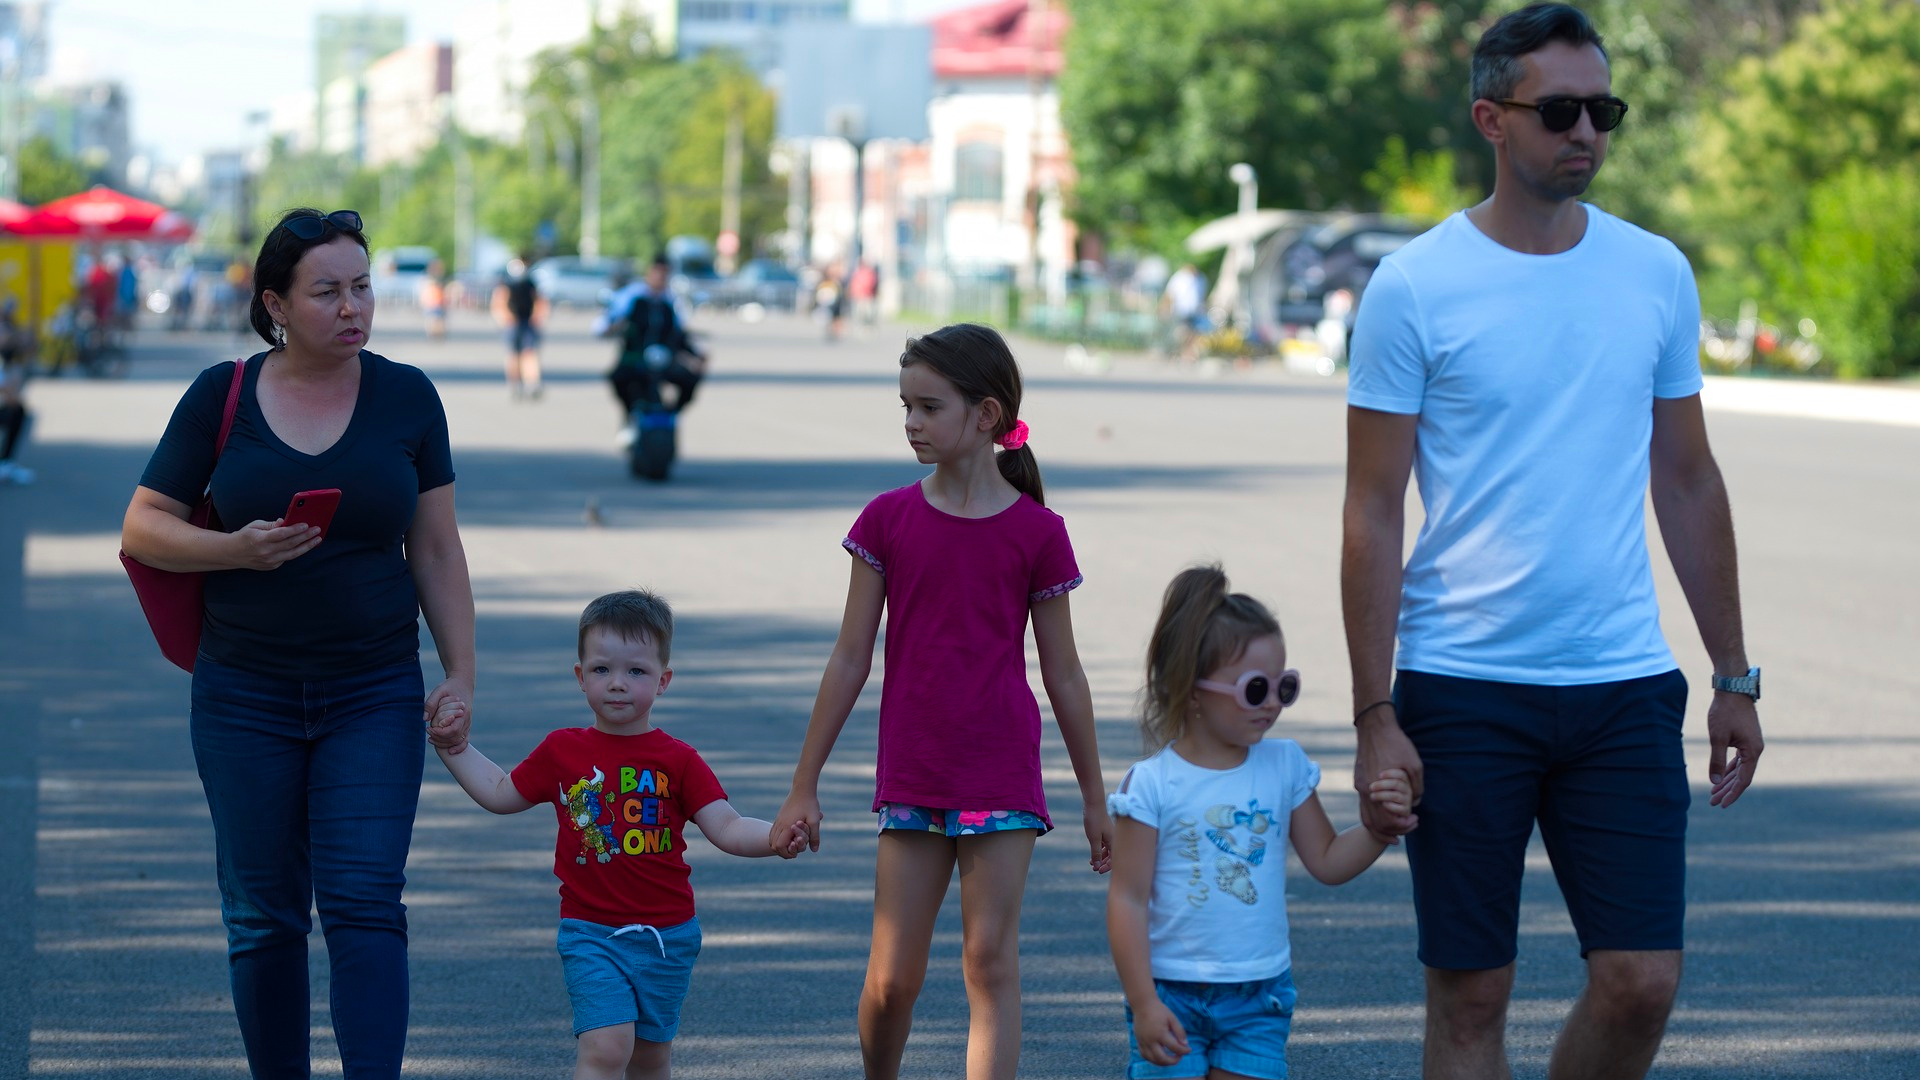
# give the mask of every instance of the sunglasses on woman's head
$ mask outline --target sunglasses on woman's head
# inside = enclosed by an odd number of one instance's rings
[[[1244,671],[1233,685],[1206,680],[1196,680],[1195,688],[1229,695],[1243,708],[1253,710],[1264,708],[1276,697],[1281,708],[1292,705],[1300,697],[1301,677],[1296,669],[1288,669],[1275,676],[1255,670]]]
[[[1562,97],[1531,103],[1508,99],[1494,99],[1496,104],[1510,107],[1532,109],[1538,112],[1544,126],[1549,132],[1560,133],[1570,130],[1578,123],[1580,113],[1584,108],[1597,132],[1609,132],[1621,123],[1630,106],[1621,99],[1610,95],[1581,98],[1577,97]]]
[[[358,211],[342,209],[324,215],[304,214],[286,219],[282,224],[291,233],[301,240],[314,240],[320,238],[329,226],[341,231],[360,233],[363,228],[363,221]]]

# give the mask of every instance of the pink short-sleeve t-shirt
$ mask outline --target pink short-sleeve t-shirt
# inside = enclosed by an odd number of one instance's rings
[[[952,516],[929,505],[918,483],[878,495],[862,512],[842,545],[884,576],[887,611],[885,669],[880,715],[875,810],[888,801],[942,809],[1029,811],[1048,820],[1040,772],[1040,713],[1026,676],[1025,641],[1030,605],[1068,593],[1083,582],[1062,519],[1026,495],[998,515],[976,519]]]

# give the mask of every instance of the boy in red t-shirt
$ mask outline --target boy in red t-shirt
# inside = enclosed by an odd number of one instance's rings
[[[591,727],[554,730],[510,775],[468,744],[438,750],[451,773],[477,804],[497,814],[519,813],[541,803],[553,803],[560,823],[554,872],[560,881],[561,923],[557,942],[572,1002],[577,1045],[576,1078],[667,1078],[674,1035],[701,937],[684,857],[684,827],[690,821],[717,847],[737,856],[794,858],[808,843],[803,824],[778,837],[766,820],[743,817],[730,805],[715,775],[692,747],[651,726],[650,710],[673,676],[668,663],[673,620],[667,604],[655,594],[633,590],[602,596],[588,605],[580,620],[576,675],[595,716]],[[441,706],[436,724],[467,708],[456,701]]]

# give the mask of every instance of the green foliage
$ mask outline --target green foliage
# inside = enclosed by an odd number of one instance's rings
[[[1458,183],[1456,158],[1450,149],[1409,154],[1402,137],[1395,135],[1389,137],[1378,164],[1364,179],[1367,190],[1374,195],[1382,212],[1428,223],[1436,223],[1455,211],[1465,208],[1476,201],[1476,196]]]
[[[1806,18],[1792,40],[1772,56],[1747,58],[1729,75],[1725,98],[1708,109],[1702,121],[1695,164],[1700,181],[1693,195],[1695,221],[1718,235],[1709,257],[1720,267],[1743,262],[1758,248],[1778,243],[1806,220],[1810,189],[1854,162],[1877,167],[1911,161],[1920,150],[1920,7],[1906,0],[1857,0]]]
[[[716,236],[721,228],[726,133],[731,119],[737,117],[742,135],[740,227],[743,251],[751,252],[753,238],[769,235],[785,227],[786,185],[771,175],[769,154],[775,122],[775,100],[750,71],[729,54],[706,54],[687,71],[700,91],[679,125],[665,168],[673,183],[664,190],[662,225],[667,235]]]
[[[1817,326],[1816,342],[1837,373],[1848,378],[1885,376],[1920,367],[1920,172],[1910,165],[1878,169],[1853,162],[1809,191],[1807,221],[1791,236],[1787,259],[1771,259],[1777,308],[1813,320]]]
[[[1256,167],[1263,205],[1309,209],[1371,206],[1366,176],[1379,167],[1390,136],[1417,153],[1441,150],[1471,137],[1463,102],[1471,40],[1466,28],[1480,13],[1481,3],[1404,4],[1373,0],[1084,0],[1076,5],[1060,87],[1062,114],[1079,176],[1074,213],[1079,222],[1125,245],[1172,251],[1192,227],[1233,210],[1236,196],[1226,170],[1240,160]]]
[[[89,173],[80,163],[61,154],[49,138],[37,135],[20,145],[19,160],[19,200],[30,205],[36,205],[86,190],[90,185]]]
[[[1908,0],[1852,0],[1802,18],[1788,42],[1770,56],[1747,58],[1730,71],[1723,98],[1705,107],[1691,161],[1695,181],[1685,195],[1690,227],[1704,242],[1703,298],[1709,309],[1727,310],[1743,297],[1758,298],[1767,317],[1792,322],[1813,299],[1855,327],[1816,316],[1829,355],[1849,355],[1848,370],[1859,373],[1920,367],[1920,355],[1900,342],[1901,304],[1911,313],[1912,294],[1861,292],[1869,286],[1896,289],[1898,276],[1885,264],[1899,249],[1887,235],[1914,229],[1916,191],[1901,178],[1920,155],[1920,6]],[[1838,279],[1817,284],[1803,273],[1781,270],[1813,258]],[[1822,250],[1825,244],[1856,244],[1848,258],[1866,258],[1873,266],[1852,268]],[[1886,200],[1844,207],[1843,192],[1877,191]],[[1896,351],[1876,362],[1856,351],[1869,340]],[[1847,339],[1836,354],[1827,341],[1836,333]],[[1890,306],[1884,314],[1865,310],[1875,302]],[[1871,252],[1858,246],[1879,233]]]

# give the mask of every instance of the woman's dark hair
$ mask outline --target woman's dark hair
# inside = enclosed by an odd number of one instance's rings
[[[284,296],[291,290],[295,267],[307,251],[344,235],[355,241],[365,250],[370,250],[364,231],[344,229],[326,218],[322,212],[312,208],[301,207],[286,211],[264,239],[254,267],[253,286],[249,317],[251,326],[273,348],[281,348],[284,344],[264,303],[264,293],[270,290]],[[284,225],[289,219],[302,218],[320,218],[322,228],[314,239],[302,239]]]
[[[1574,46],[1593,45],[1606,58],[1607,54],[1602,37],[1586,14],[1574,7],[1561,3],[1535,3],[1501,18],[1484,33],[1473,52],[1471,68],[1471,100],[1500,100],[1510,98],[1525,74],[1521,58],[1557,41]]]
[[[976,323],[953,324],[925,335],[909,338],[899,361],[901,368],[923,363],[951,382],[972,407],[991,397],[1001,404],[1001,417],[991,436],[997,441],[1016,426],[1023,388],[1019,367],[1004,339],[993,329]],[[999,451],[995,459],[1000,473],[1012,486],[1044,505],[1043,486],[1037,462],[1031,450],[1024,445],[1017,449]]]
[[[1278,621],[1264,605],[1246,594],[1230,593],[1228,579],[1218,564],[1207,564],[1183,570],[1169,585],[1149,645],[1142,709],[1142,728],[1147,751],[1152,752],[1181,736],[1192,712],[1197,680],[1241,654],[1249,643],[1262,636],[1282,634]]]

